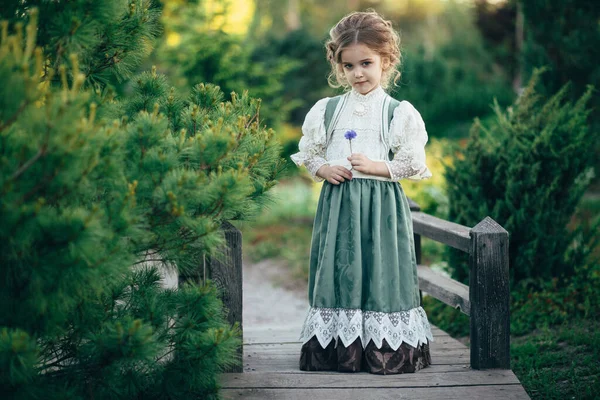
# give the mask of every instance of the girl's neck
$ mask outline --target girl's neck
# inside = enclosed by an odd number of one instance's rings
[[[351,91],[351,95],[360,101],[365,101],[373,98],[376,97],[381,94],[385,93],[385,92],[381,85],[378,85],[378,86],[374,88],[370,91],[368,93],[364,94],[359,93],[356,89],[352,88]]]

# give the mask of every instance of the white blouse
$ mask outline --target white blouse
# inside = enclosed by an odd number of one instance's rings
[[[340,113],[340,117],[328,141],[326,136],[325,121],[325,111],[328,98],[320,99],[308,112],[302,127],[303,135],[299,144],[299,152],[290,157],[299,166],[304,165],[316,181],[322,181],[322,178],[315,176],[318,169],[325,164],[332,165],[342,165],[350,169],[351,165],[347,158],[352,152],[365,154],[370,160],[386,162],[391,178],[363,174],[353,169],[353,177],[395,181],[405,178],[416,180],[426,179],[432,176],[426,165],[426,159],[424,147],[428,140],[424,122],[419,112],[407,101],[403,101],[395,108],[389,130],[389,148],[381,136],[383,103],[387,95],[381,86],[367,94],[363,95],[353,89]],[[353,130],[358,134],[351,142],[343,136],[349,130]],[[394,155],[393,161],[389,161],[388,155],[390,149]]]

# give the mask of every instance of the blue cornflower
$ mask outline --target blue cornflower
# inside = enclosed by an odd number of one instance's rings
[[[349,140],[356,138],[357,134],[354,130],[348,130],[344,135],[345,138]]]
[[[357,134],[354,130],[348,130],[344,135],[344,137],[348,140],[349,140],[350,152],[352,155],[352,148],[351,141],[356,138]]]

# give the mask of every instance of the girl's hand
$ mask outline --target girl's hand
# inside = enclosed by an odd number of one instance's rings
[[[375,163],[362,153],[354,153],[347,158],[351,163],[353,169],[366,174],[374,174],[375,167]]]
[[[317,175],[321,177],[334,185],[338,185],[346,180],[352,180],[352,175],[351,171],[346,168],[342,166],[334,166],[324,165],[317,170]]]

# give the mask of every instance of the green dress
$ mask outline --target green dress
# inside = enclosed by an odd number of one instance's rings
[[[385,118],[389,96],[380,87],[364,96],[354,91],[347,93],[336,109],[329,132],[325,129],[325,110],[328,99],[321,99],[307,114],[300,143],[300,152],[291,157],[299,165],[305,165],[317,181],[316,172],[323,164],[350,166],[346,158],[351,152],[362,153],[372,160],[385,162],[392,178],[365,175],[353,170],[353,179],[339,184],[323,183],[313,228],[308,291],[309,308],[300,336],[302,343],[300,369],[307,370],[365,371],[387,374],[416,371],[430,364],[429,342],[433,340],[429,323],[420,302],[412,222],[408,201],[398,180],[403,178],[422,179],[432,176],[425,164],[424,146],[427,141],[427,135],[420,115],[409,102],[403,101],[393,111],[393,118],[389,127]],[[343,136],[347,130],[354,130],[358,135],[351,143]],[[390,149],[394,156],[392,160],[387,157]]]

